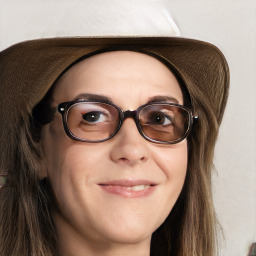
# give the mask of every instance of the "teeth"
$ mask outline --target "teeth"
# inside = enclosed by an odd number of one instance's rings
[[[126,187],[127,190],[137,191],[141,191],[149,187],[151,185],[139,185],[131,187]]]

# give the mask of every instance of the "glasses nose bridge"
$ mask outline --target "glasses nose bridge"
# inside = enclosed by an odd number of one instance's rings
[[[128,118],[132,118],[134,121],[137,128],[139,132],[140,133],[141,133],[139,123],[138,125],[137,114],[138,113],[137,110],[132,110],[134,111],[128,110],[127,111],[123,111],[122,114],[120,129],[121,127],[122,126],[124,121]]]
[[[123,118],[122,122],[123,121],[128,118],[132,118],[135,122],[136,124],[136,119],[137,111],[136,110],[132,111],[130,110],[126,110],[128,111],[125,111],[123,112],[123,116],[122,120]]]

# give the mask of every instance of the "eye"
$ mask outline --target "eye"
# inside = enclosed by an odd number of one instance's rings
[[[88,122],[89,123],[95,123],[104,122],[106,118],[104,113],[99,111],[92,111],[87,113],[86,113],[82,115],[84,121]]]
[[[158,111],[154,111],[150,113],[149,113],[147,118],[148,120],[147,119],[147,124],[156,125],[168,125],[172,124],[172,118],[171,116],[164,113],[165,112]]]

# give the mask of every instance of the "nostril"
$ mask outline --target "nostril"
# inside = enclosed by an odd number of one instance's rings
[[[147,159],[145,157],[141,157],[141,161],[145,162],[144,161]]]
[[[120,156],[119,161],[128,162],[130,161],[130,159],[125,157],[121,157]],[[141,158],[137,160],[141,160],[142,162],[146,161],[146,158],[145,157],[141,157]]]
[[[128,158],[122,157],[118,159],[121,161],[126,162],[130,161],[127,159]]]

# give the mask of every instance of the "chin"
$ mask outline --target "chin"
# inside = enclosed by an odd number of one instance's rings
[[[139,223],[135,223],[134,220],[129,222],[125,222],[121,224],[113,226],[110,226],[104,231],[106,238],[115,243],[130,244],[136,244],[140,243],[144,241],[146,242],[150,242],[152,234],[162,223],[160,222],[154,224],[152,221],[146,223],[143,221],[139,221]]]

